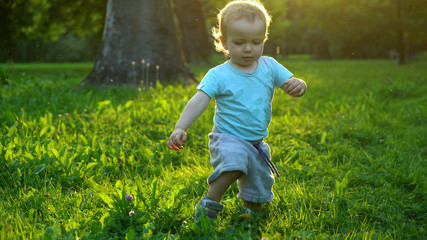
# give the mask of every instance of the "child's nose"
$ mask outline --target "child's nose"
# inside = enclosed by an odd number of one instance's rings
[[[251,51],[252,49],[252,47],[250,43],[246,43],[248,44],[245,44],[244,49],[245,52]]]

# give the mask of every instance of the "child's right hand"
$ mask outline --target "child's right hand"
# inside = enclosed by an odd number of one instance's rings
[[[187,135],[185,131],[182,129],[178,128],[174,130],[169,139],[167,143],[168,148],[171,150],[173,150],[178,151],[183,149],[184,148],[183,145],[186,141],[187,139]]]
[[[307,87],[306,83],[301,79],[295,78],[296,77],[291,77],[283,84],[281,88],[287,93],[292,96],[296,97],[300,97],[304,95],[306,91]]]

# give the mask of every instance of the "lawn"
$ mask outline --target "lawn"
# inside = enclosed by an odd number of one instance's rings
[[[239,189],[234,184],[222,199],[226,209],[214,223],[204,218],[198,225],[193,220],[194,206],[207,191],[206,177],[211,173],[207,134],[211,131],[214,106],[213,100],[208,109],[188,131],[189,139],[184,150],[178,153],[167,149],[166,142],[185,104],[195,92],[195,86],[168,86],[146,91],[142,88],[127,86],[111,88],[77,87],[91,69],[92,64],[30,64],[0,65],[0,217],[0,239],[260,239],[264,237],[270,239],[425,239],[427,235],[427,82],[427,61],[422,61],[400,66],[384,60],[350,61],[329,61],[285,60],[281,62],[298,77],[306,80],[309,87],[305,97],[293,98],[280,91],[275,92],[269,135],[266,140],[271,146],[273,160],[281,174],[274,186],[275,199],[251,219],[240,219],[241,203],[235,197]],[[192,66],[199,80],[209,66]]]

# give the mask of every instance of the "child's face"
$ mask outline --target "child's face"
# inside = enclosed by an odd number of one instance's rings
[[[230,63],[234,66],[243,70],[248,69],[253,69],[253,71],[257,64],[257,61],[263,53],[265,34],[265,23],[257,18],[253,21],[249,21],[246,19],[240,19],[232,21],[228,24],[228,28],[226,34],[226,39],[221,38],[222,43],[225,49],[229,51]]]

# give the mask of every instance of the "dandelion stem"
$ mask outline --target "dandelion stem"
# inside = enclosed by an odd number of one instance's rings
[[[136,86],[137,84],[136,76],[135,65],[135,61],[132,61],[132,66],[133,70],[134,82]]]
[[[145,78],[146,82],[146,88],[148,91],[149,87],[149,71],[150,63],[148,63],[146,64],[147,68],[146,75],[146,80]]]
[[[145,63],[145,59],[142,59],[141,62],[141,85],[143,85],[144,79],[144,71]]]
[[[156,82],[159,82],[159,70],[160,66],[158,65],[156,65]]]

